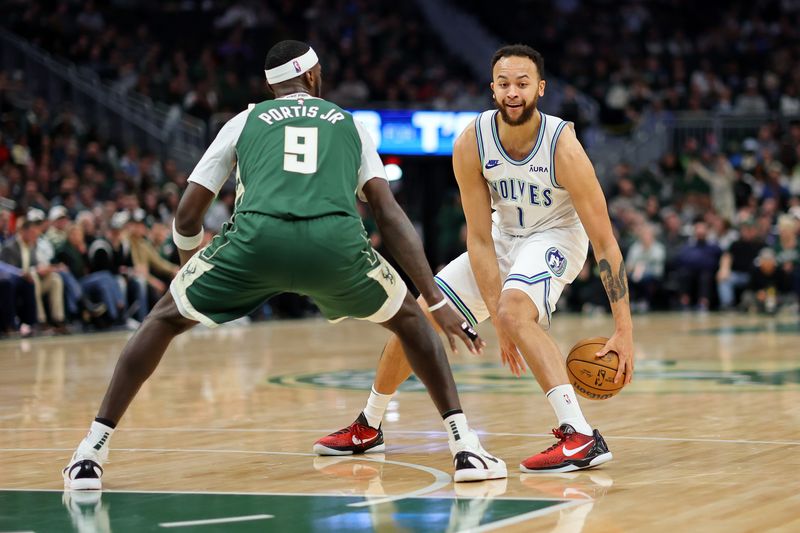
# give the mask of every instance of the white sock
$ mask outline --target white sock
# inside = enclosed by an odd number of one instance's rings
[[[548,391],[546,395],[557,416],[559,426],[563,424],[569,424],[579,433],[586,435],[592,435],[592,428],[585,419],[583,415],[573,388],[571,384],[563,384],[555,387]]]
[[[458,412],[443,419],[444,426],[448,435],[448,440],[450,444],[451,452],[455,448],[460,449],[469,435],[469,428],[466,417],[462,412]]]
[[[96,460],[101,463],[107,459],[110,439],[115,430],[97,421],[93,421],[86,437],[81,441],[76,452],[76,456]]]
[[[374,428],[378,428],[380,425],[385,412],[394,394],[381,394],[377,392],[373,385],[367,404],[363,411],[369,425]]]

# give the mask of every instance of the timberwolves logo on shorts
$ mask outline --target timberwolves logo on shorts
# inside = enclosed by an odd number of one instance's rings
[[[557,247],[551,247],[546,251],[545,257],[548,267],[552,271],[554,275],[558,277],[562,276],[566,269],[567,265],[567,259]]]

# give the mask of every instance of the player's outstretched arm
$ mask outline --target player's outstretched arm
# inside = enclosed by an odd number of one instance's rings
[[[463,131],[454,144],[453,165],[455,176],[458,184],[467,226],[467,244],[468,254],[478,287],[497,332],[503,364],[508,365],[512,373],[518,376],[524,372],[525,365],[515,345],[499,326],[495,320],[502,287],[502,283],[492,234],[491,201],[485,179],[482,174],[481,163],[476,144],[475,127],[473,123]]]
[[[249,109],[236,115],[223,126],[188,178],[189,184],[180,201],[174,221],[175,243],[179,251],[181,265],[185,264],[202,244],[202,223],[207,210],[229,176],[236,162],[236,144],[245,125]],[[177,241],[183,241],[182,245]]]
[[[618,353],[620,360],[619,370],[614,381],[618,383],[625,373],[625,383],[629,383],[633,374],[633,341],[626,269],[620,249],[614,235],[609,217],[605,198],[590,161],[571,127],[565,128],[558,141],[555,159],[556,180],[569,192],[578,215],[592,243],[602,282],[608,295],[616,325],[616,331],[603,349],[598,353],[599,357],[612,350]]]
[[[364,184],[363,192],[370,206],[384,242],[387,248],[418,289],[429,306],[434,306],[445,298],[435,283],[431,269],[425,256],[422,244],[412,224],[405,213],[396,201],[387,181],[383,179],[371,179]],[[431,314],[448,338],[452,350],[456,351],[456,337],[460,337],[470,351],[476,354],[480,352],[484,343],[471,328],[461,328],[465,320],[448,305],[444,305],[433,310]]]

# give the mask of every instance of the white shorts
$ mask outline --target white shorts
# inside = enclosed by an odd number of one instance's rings
[[[502,232],[493,225],[493,236],[501,278],[503,282],[503,290],[517,289],[527,293],[539,311],[539,323],[547,330],[550,326],[551,315],[565,286],[573,281],[581,270],[587,258],[589,239],[582,226],[549,229],[524,237],[511,236]],[[435,277],[437,284],[455,308],[474,326],[488,318],[489,314],[482,298],[470,264],[468,253],[464,253],[444,267]]]

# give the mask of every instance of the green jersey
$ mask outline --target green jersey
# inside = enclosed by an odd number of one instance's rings
[[[171,284],[171,294],[182,315],[212,327],[245,315],[271,297],[284,291],[310,296],[329,320],[355,317],[382,323],[393,317],[406,299],[407,288],[397,272],[372,248],[355,206],[355,196],[372,177],[386,179],[384,169],[370,136],[350,115],[332,103],[302,93],[254,105],[225,124],[188,179],[217,193],[235,165],[237,186],[235,218],[224,225],[210,243],[187,261]]]
[[[236,161],[236,213],[252,212],[289,220],[316,218],[331,215],[359,217],[355,203],[355,195],[370,178],[385,178],[384,170],[371,139],[362,126],[354,121],[351,114],[326,100],[299,93],[253,105],[226,124],[196,167],[189,179],[217,193]]]

